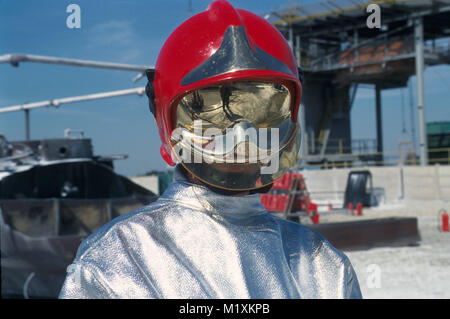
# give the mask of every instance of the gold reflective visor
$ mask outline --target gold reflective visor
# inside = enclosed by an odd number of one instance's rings
[[[291,101],[289,90],[284,85],[276,83],[260,82],[249,81],[247,82],[232,82],[209,87],[194,91],[182,98],[178,105],[177,112],[177,123],[176,127],[182,127],[192,132],[194,129],[194,120],[202,120],[202,129],[207,129],[212,127],[224,130],[242,121],[248,122],[258,128],[271,128],[280,126],[282,122],[291,117],[290,107]]]
[[[186,95],[178,102],[176,127],[169,141],[177,160],[190,172],[202,181],[216,187],[229,190],[250,190],[266,186],[282,175],[295,164],[300,145],[300,126],[291,119],[291,96],[287,87],[278,83],[247,81],[243,82],[232,82],[200,89]]]

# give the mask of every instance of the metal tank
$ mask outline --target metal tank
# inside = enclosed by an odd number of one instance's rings
[[[85,138],[82,132],[66,130],[64,138],[9,142],[0,134],[0,216],[1,238],[1,298],[56,298],[63,283],[67,268],[74,258],[79,244],[89,235],[111,220],[155,200],[157,196],[150,191],[115,173],[113,169],[113,160],[126,159],[125,155],[107,156],[94,156],[91,139]],[[80,133],[80,137],[72,138],[71,133]]]

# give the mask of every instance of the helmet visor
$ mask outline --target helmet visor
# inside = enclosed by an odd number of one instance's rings
[[[248,82],[233,82],[200,89],[186,95],[180,100],[177,110],[177,127],[170,139],[170,143],[178,160],[192,173],[205,182],[224,189],[247,190],[265,186],[283,174],[295,163],[300,143],[300,130],[297,123],[291,121],[291,97],[288,88],[278,83],[246,81]]]
[[[277,127],[284,121],[290,117],[290,108],[291,100],[289,91],[283,84],[264,82],[250,82],[232,82],[197,90],[183,97],[179,103],[177,110],[177,127],[183,127],[189,130],[193,131],[193,125],[195,120],[202,120],[203,130],[210,128],[217,128],[223,130],[232,127],[238,122],[242,121],[252,123],[255,127],[262,128],[270,128]]]

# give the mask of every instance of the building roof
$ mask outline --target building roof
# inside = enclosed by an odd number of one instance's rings
[[[375,1],[359,0],[325,0],[301,6],[292,3],[288,3],[280,7],[279,10],[270,13],[265,17],[277,27],[281,29],[291,26],[295,29],[296,34],[311,36],[352,30],[353,29],[364,29],[370,33],[371,29],[367,28],[366,21],[371,12],[367,12],[366,8],[370,4],[376,4],[380,6],[382,24],[386,26],[393,23],[410,19],[411,17],[428,16],[433,16],[433,20],[425,21],[428,29],[434,25],[438,26],[432,32],[437,32],[446,33],[441,36],[446,36],[450,35],[450,19],[447,18],[450,11],[450,0],[379,0]],[[365,36],[362,32],[361,36]]]

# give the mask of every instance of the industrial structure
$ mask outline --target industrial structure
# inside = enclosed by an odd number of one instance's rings
[[[435,151],[429,151],[428,155],[429,159],[440,164],[450,164],[450,154],[449,150],[450,146],[450,122],[435,122],[427,123],[427,142],[430,149]]]
[[[306,138],[300,159],[303,165],[322,163],[351,163],[358,160],[368,163],[382,163],[383,144],[381,90],[386,89],[405,87],[411,75],[417,75],[417,101],[420,165],[428,164],[423,74],[425,65],[436,65],[450,62],[450,0],[416,0],[405,1],[327,0],[321,2],[300,6],[296,4],[288,4],[283,8],[266,16],[285,36],[289,41],[297,59],[297,64],[303,69],[305,81],[302,102],[305,107],[303,116]],[[376,94],[376,141],[351,140],[350,113],[359,84],[374,86]],[[368,4],[377,4],[379,11],[379,28],[373,26],[371,14],[376,14],[377,9]]]
[[[408,80],[413,75],[417,75],[417,103],[418,125],[412,117],[412,135],[415,140],[415,127],[418,127],[419,143],[402,141],[398,148],[406,148],[404,163],[427,165],[430,152],[427,146],[427,131],[426,127],[423,74],[426,65],[448,64],[450,60],[450,0],[381,0],[377,1],[357,0],[327,0],[302,6],[289,3],[282,8],[264,16],[268,21],[274,24],[289,41],[304,76],[302,105],[300,112],[304,137],[298,163],[303,167],[311,165],[353,166],[357,163],[383,165],[388,162],[384,159],[381,90],[408,86]],[[376,139],[366,140],[352,139],[350,113],[357,91],[360,86],[374,87],[376,94]],[[24,62],[67,65],[139,72],[134,81],[141,79],[145,70],[154,66],[134,65],[23,54],[7,54],[0,56],[0,63],[9,63],[14,66]],[[23,111],[25,115],[26,140],[30,138],[30,109],[51,106],[57,107],[61,104],[126,95],[143,95],[144,87],[22,104],[0,108],[0,113]],[[372,15],[377,15],[373,5],[377,5],[379,25],[373,23]],[[416,160],[416,149],[418,149],[420,160]]]

